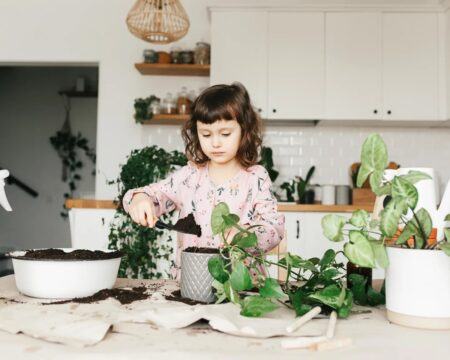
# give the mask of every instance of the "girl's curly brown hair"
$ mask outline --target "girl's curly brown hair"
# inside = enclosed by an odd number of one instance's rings
[[[208,88],[199,95],[192,105],[192,116],[184,125],[182,131],[182,137],[185,143],[185,149],[187,158],[198,165],[204,165],[209,159],[202,151],[197,131],[197,121],[207,124],[211,124],[219,120],[237,120],[241,128],[242,132],[240,144],[236,157],[240,164],[246,169],[251,166],[257,164],[262,142],[261,127],[261,120],[253,108],[250,99],[248,92],[242,84],[236,82],[230,85],[215,85]]]

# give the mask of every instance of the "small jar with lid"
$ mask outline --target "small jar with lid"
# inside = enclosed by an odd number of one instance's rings
[[[164,114],[175,114],[177,113],[176,108],[176,103],[174,98],[170,92],[169,92],[163,100],[161,106],[161,113]]]
[[[191,102],[188,96],[187,88],[186,87],[182,87],[178,97],[177,104],[177,109],[179,114],[190,114],[191,106]]]
[[[194,53],[194,63],[196,64],[205,65],[210,64],[210,46],[208,43],[204,42],[198,42],[197,41],[196,46]]]

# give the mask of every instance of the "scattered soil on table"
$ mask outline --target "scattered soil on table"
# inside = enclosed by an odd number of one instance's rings
[[[98,250],[77,249],[70,252],[66,252],[60,249],[48,248],[50,249],[30,250],[26,251],[23,256],[17,256],[17,258],[31,259],[38,260],[104,260],[122,257],[123,253],[119,251],[106,252]]]
[[[176,290],[169,295],[165,295],[165,299],[167,300],[180,302],[184,303],[188,305],[195,305],[199,304],[203,305],[207,305],[207,303],[193,300],[191,299],[185,298],[181,296],[181,292],[180,290]]]
[[[150,295],[146,293],[148,287],[142,286],[140,287],[136,287],[129,289],[116,288],[112,289],[104,289],[99,291],[93,295],[88,297],[78,298],[71,299],[48,303],[43,303],[43,305],[56,305],[70,303],[93,303],[104,300],[108,298],[113,298],[119,301],[122,305],[129,304],[135,301],[144,300],[150,297]]]
[[[199,237],[201,236],[202,232],[201,233],[201,228],[196,222],[193,214],[191,212],[189,215],[185,217],[178,220],[173,227],[175,230],[195,235]]]
[[[186,252],[193,253],[214,254],[219,254],[219,249],[215,248],[197,247],[189,247],[182,251]]]

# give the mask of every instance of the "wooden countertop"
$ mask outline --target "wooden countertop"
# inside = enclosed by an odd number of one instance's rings
[[[318,204],[304,205],[294,203],[282,202],[278,202],[278,210],[284,212],[352,212],[358,209],[362,209],[371,212],[374,206],[364,205],[359,206],[355,205],[322,205]],[[82,199],[68,199],[66,202],[66,207],[70,209],[75,208],[98,209],[113,209],[117,208],[117,203],[111,200]]]

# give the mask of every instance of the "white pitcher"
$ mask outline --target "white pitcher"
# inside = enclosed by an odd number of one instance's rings
[[[12,211],[11,207],[9,203],[4,190],[5,180],[9,175],[9,171],[5,169],[1,170],[0,171],[0,205],[7,211]]]
[[[405,175],[411,170],[418,171],[428,174],[432,178],[430,179],[422,180],[416,183],[415,186],[418,192],[418,202],[416,208],[417,209],[423,208],[429,212],[433,222],[433,227],[437,228],[437,239],[438,241],[443,239],[444,235],[445,216],[450,213],[450,179],[447,185],[443,196],[438,209],[437,207],[439,196],[437,180],[434,169],[430,168],[400,168],[396,170],[389,169],[385,171],[384,176],[387,181],[393,180],[394,176]],[[413,216],[410,210],[406,216],[409,220]]]

